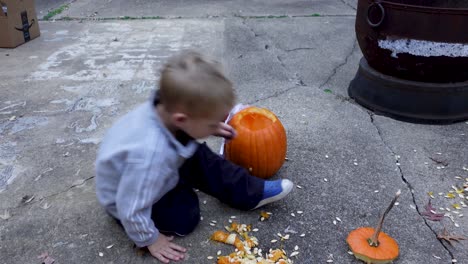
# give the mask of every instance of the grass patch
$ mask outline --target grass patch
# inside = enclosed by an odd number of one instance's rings
[[[46,15],[43,18],[43,20],[47,20],[46,21],[57,15],[61,13],[65,10],[68,9],[70,4],[64,4],[59,7],[51,11]]]
[[[333,93],[332,90],[328,89],[324,89],[324,92],[329,93]]]

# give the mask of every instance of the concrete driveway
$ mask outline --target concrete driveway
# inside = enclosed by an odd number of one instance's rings
[[[269,221],[259,221],[259,211],[237,211],[202,193],[200,197],[203,219],[193,234],[175,241],[189,248],[187,263],[215,263],[207,256],[216,256],[218,249],[224,254],[232,253],[233,247],[209,241],[210,234],[228,224],[233,215],[239,223],[253,224],[262,249],[283,247],[289,255],[298,246],[299,254],[291,259],[296,263],[359,263],[349,252],[345,239],[350,231],[361,226],[374,226],[379,216],[398,189],[403,190],[399,202],[387,217],[383,231],[395,238],[400,247],[400,257],[394,263],[451,263],[454,258],[460,263],[468,263],[468,241],[454,242],[452,246],[437,239],[444,227],[453,235],[468,236],[467,207],[463,207],[462,197],[448,198],[453,185],[459,188],[468,177],[468,123],[462,122],[450,125],[427,125],[407,123],[373,114],[349,98],[346,89],[356,73],[361,52],[356,42],[354,27],[356,0],[260,1],[131,1],[111,0],[101,1],[79,0],[68,2],[37,0],[41,18],[64,4],[62,12],[40,23],[42,36],[15,49],[0,49],[0,263],[42,263],[38,256],[45,252],[58,263],[158,263],[151,256],[138,254],[123,232],[105,213],[97,202],[94,190],[94,160],[98,146],[105,132],[116,119],[147,99],[156,86],[159,68],[167,57],[183,49],[193,48],[220,58],[236,87],[239,102],[269,108],[279,116],[288,133],[288,161],[274,178],[289,178],[302,188],[295,188],[287,198],[262,209],[273,214]],[[437,212],[447,214],[441,221],[432,221],[422,216],[429,199]],[[277,233],[291,235],[282,245],[269,242],[278,238]],[[222,142],[218,139],[208,139],[209,146],[217,150]]]

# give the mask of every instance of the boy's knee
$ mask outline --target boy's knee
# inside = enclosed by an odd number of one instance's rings
[[[200,220],[200,210],[198,206],[196,207],[192,207],[191,209],[184,212],[180,212],[176,215],[174,215],[170,222],[162,226],[157,226],[161,233],[166,233],[172,235],[185,236],[194,231]]]

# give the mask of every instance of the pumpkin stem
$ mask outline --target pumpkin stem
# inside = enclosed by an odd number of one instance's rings
[[[383,214],[380,218],[374,233],[371,238],[368,239],[369,245],[375,247],[377,247],[379,244],[378,237],[383,225],[384,220],[386,216],[393,207],[394,205],[401,193],[401,190],[398,190],[395,196],[392,200],[390,204],[387,208]]]

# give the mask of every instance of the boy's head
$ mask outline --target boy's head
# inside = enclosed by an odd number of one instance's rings
[[[235,97],[232,84],[223,74],[220,63],[209,59],[199,53],[192,51],[185,51],[180,54],[170,58],[163,68],[161,74],[159,88],[159,102],[163,105],[166,112],[170,114],[171,118],[171,123],[196,138],[205,137],[209,126],[216,130],[215,122],[221,122],[233,106],[235,101]],[[206,126],[204,131],[195,131],[204,129],[199,126]]]

